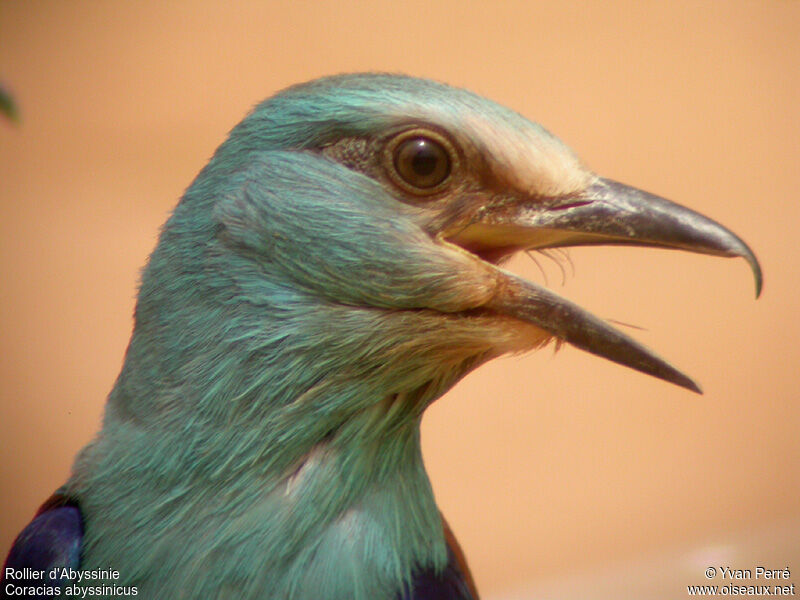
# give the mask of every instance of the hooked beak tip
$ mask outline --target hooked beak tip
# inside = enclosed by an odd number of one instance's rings
[[[757,300],[760,296],[763,288],[763,277],[760,265],[754,254],[751,251],[743,256],[749,264],[753,273],[755,282],[755,296]]]

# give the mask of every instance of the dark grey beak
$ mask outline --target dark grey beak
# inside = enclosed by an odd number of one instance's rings
[[[482,244],[527,249],[588,245],[614,245],[621,244],[669,248],[727,257],[742,257],[749,263],[754,275],[757,298],[762,289],[762,272],[754,253],[739,237],[719,224],[689,209],[662,198],[614,181],[599,178],[582,193],[576,196],[504,204],[496,209],[487,210],[479,222],[462,232],[466,247],[474,247],[480,238]],[[540,286],[507,273],[507,286],[488,307],[500,312],[531,323],[584,350],[700,393],[700,389],[696,383],[646,348],[570,301]]]

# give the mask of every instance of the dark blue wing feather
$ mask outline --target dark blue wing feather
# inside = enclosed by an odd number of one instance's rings
[[[476,588],[462,551],[446,520],[442,517],[442,522],[448,553],[448,562],[444,570],[437,573],[434,569],[429,567],[418,571],[415,575],[410,588],[401,593],[398,600],[479,600]]]
[[[432,568],[418,572],[414,578],[411,589],[406,593],[400,596],[400,600],[479,600],[472,593],[468,584],[467,580],[450,551],[450,560],[446,568],[440,573],[436,573]]]
[[[57,593],[47,594],[46,589],[64,585],[69,579],[62,574],[61,569],[78,569],[80,565],[80,554],[83,535],[83,525],[81,513],[77,504],[59,496],[53,496],[40,510],[36,517],[23,530],[16,539],[9,553],[0,576],[0,595],[21,598],[29,597],[46,598],[56,597]],[[33,596],[6,590],[8,584],[17,588],[35,587],[46,593]]]

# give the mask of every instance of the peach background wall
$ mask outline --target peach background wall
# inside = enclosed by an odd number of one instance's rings
[[[765,294],[756,303],[746,263],[651,249],[572,249],[575,276],[542,259],[550,285],[595,313],[646,328],[631,333],[698,379],[707,393],[701,397],[569,348],[498,361],[475,372],[429,410],[423,428],[426,460],[438,499],[467,552],[480,587],[487,597],[509,596],[527,588],[565,590],[585,584],[598,595],[593,573],[605,573],[610,598],[629,593],[640,562],[651,560],[651,573],[638,597],[685,597],[685,584],[702,583],[705,563],[720,559],[737,568],[790,566],[800,584],[800,394],[798,382],[798,230],[800,226],[800,2],[284,2],[27,2],[0,2],[0,78],[15,91],[23,118],[17,127],[0,121],[0,445],[0,551],[2,555],[40,502],[67,477],[73,455],[97,430],[105,397],[114,381],[129,337],[137,276],[169,211],[228,131],[255,102],[290,84],[330,73],[367,70],[401,71],[471,88],[539,121],[566,141],[596,172],[658,193],[718,219],[752,244],[765,270]],[[538,282],[544,278],[529,259],[517,259],[511,268]]]

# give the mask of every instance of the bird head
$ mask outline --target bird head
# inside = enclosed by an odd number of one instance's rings
[[[592,173],[564,144],[540,126],[480,96],[434,82],[394,75],[363,74],[331,77],[292,87],[259,104],[231,133],[186,192],[166,224],[142,277],[133,334],[122,371],[107,404],[103,432],[80,456],[68,488],[80,501],[90,527],[86,546],[96,565],[134,556],[133,573],[163,572],[176,594],[199,589],[198,573],[232,565],[228,577],[215,577],[212,585],[264,587],[259,597],[379,597],[408,586],[416,569],[431,567],[439,573],[449,564],[441,520],[422,462],[419,426],[424,409],[471,369],[499,355],[533,349],[555,339],[693,390],[699,389],[689,378],[612,326],[550,290],[505,270],[501,264],[518,251],[596,244],[634,244],[746,258],[761,286],[760,268],[751,250],[734,233],[688,209]]]
[[[328,77],[292,87],[259,104],[231,133],[179,203],[144,274],[130,353],[149,363],[159,382],[197,380],[174,397],[202,389],[202,395],[240,399],[260,394],[269,400],[248,405],[283,406],[285,422],[298,416],[340,414],[339,422],[388,398],[415,396],[415,415],[469,370],[495,356],[534,348],[554,339],[698,392],[691,379],[611,325],[545,287],[512,274],[501,265],[518,251],[602,244],[650,246],[747,259],[755,275],[757,295],[761,287],[761,271],[754,254],[741,239],[714,221],[668,200],[594,174],[554,135],[513,111],[470,92],[431,81],[389,74],[359,74]]]

